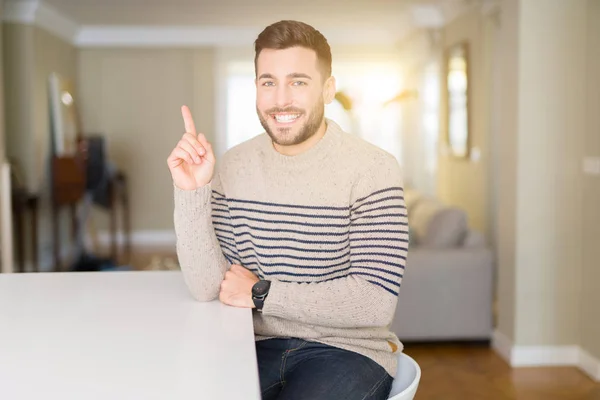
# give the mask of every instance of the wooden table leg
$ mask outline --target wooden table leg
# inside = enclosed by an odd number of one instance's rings
[[[54,266],[54,270],[57,272],[62,270],[60,255],[59,251],[60,245],[59,224],[58,226],[59,209],[53,205],[52,214],[53,236],[53,244]]]
[[[124,224],[125,246],[126,262],[130,264],[131,258],[131,236],[130,215],[130,211],[129,196],[126,177],[123,177],[122,184],[123,213]]]
[[[15,241],[14,241],[16,249],[17,266],[16,270],[19,272],[25,272],[24,242],[23,234],[23,230],[24,208],[22,203],[21,198],[13,198],[13,207],[15,216],[14,220],[15,236]]]
[[[38,203],[37,198],[33,198],[30,200],[31,220],[31,228],[32,258],[32,264],[34,272],[39,272],[38,247],[37,220],[38,222]]]
[[[109,186],[110,210],[110,234],[111,238],[110,251],[111,257],[114,263],[118,263],[118,259],[116,237],[117,234],[116,229],[116,193],[115,183],[111,182]]]

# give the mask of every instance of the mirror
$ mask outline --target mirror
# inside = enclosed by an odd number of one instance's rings
[[[468,47],[467,43],[460,43],[448,49],[446,55],[446,113],[447,119],[446,123],[447,137],[450,152],[454,157],[464,158],[468,157],[470,144],[469,135],[469,78]]]

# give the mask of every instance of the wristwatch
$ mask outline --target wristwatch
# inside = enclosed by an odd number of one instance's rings
[[[256,308],[258,312],[262,312],[262,309],[264,305],[264,302],[269,292],[271,282],[267,280],[260,280],[253,285],[252,290],[252,299]]]

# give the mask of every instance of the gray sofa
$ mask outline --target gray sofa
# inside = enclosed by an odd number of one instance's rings
[[[491,249],[486,246],[483,236],[468,227],[466,213],[462,210],[444,205],[435,199],[424,196],[413,190],[406,190],[405,195],[408,211],[411,242],[397,307],[391,330],[396,333],[401,341],[489,340],[493,330],[493,291],[494,269],[493,255]]]

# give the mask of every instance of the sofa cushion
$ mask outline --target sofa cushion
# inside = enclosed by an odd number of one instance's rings
[[[421,246],[443,248],[448,248],[457,247],[461,245],[468,231],[468,226],[466,213],[458,208],[446,206],[431,198],[421,198],[413,208],[409,215],[410,232],[414,236],[415,244]]]

